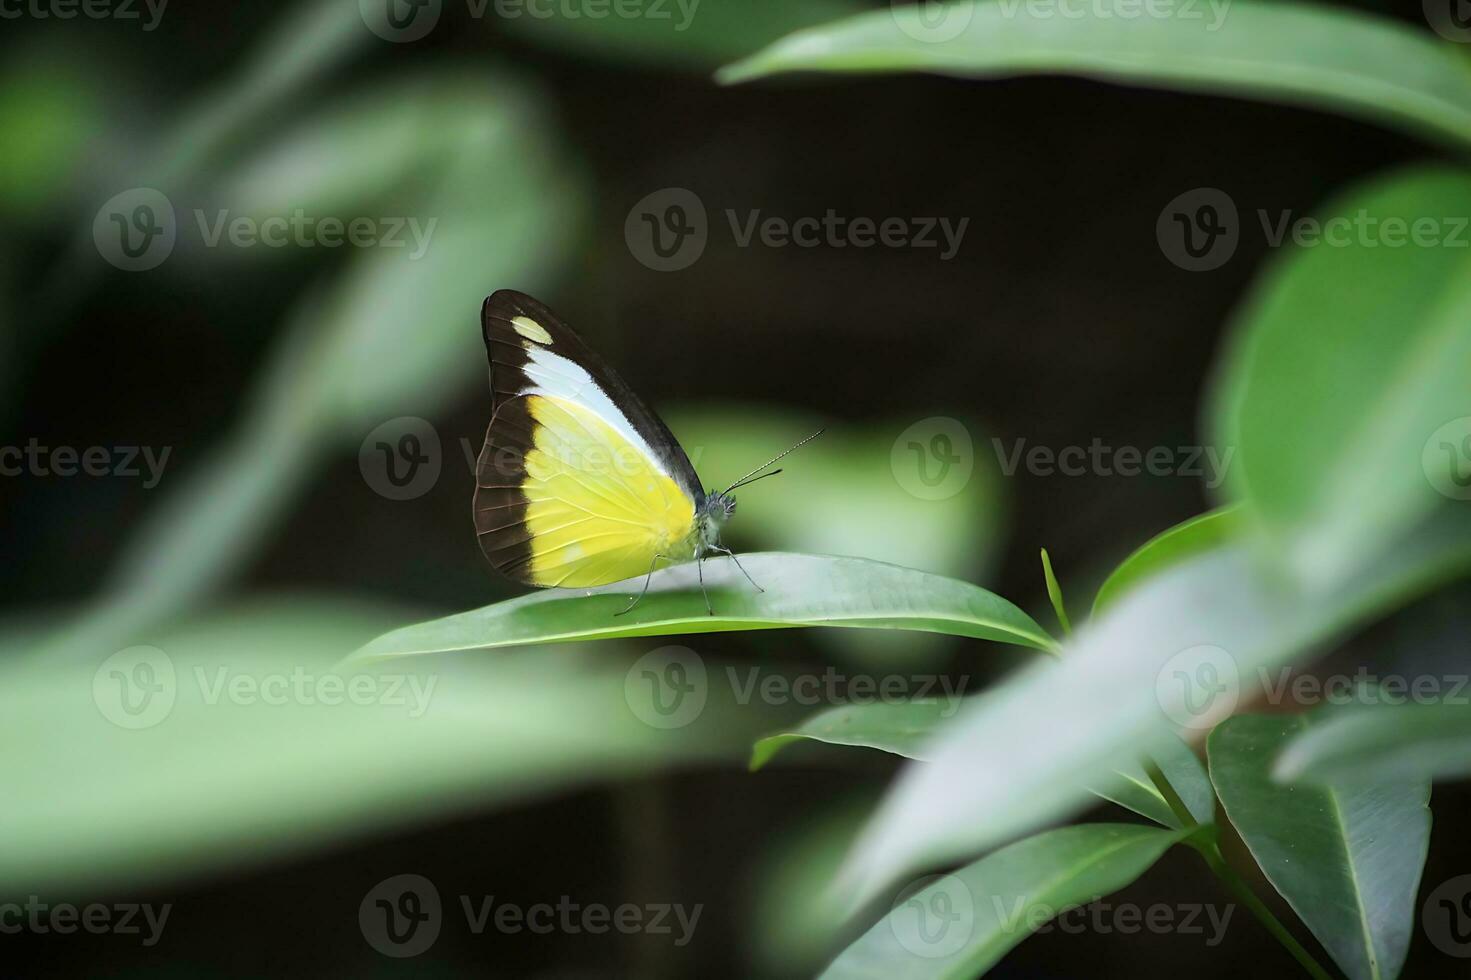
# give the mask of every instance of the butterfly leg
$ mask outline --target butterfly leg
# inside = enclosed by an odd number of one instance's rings
[[[699,578],[700,585],[707,609],[707,614],[713,616],[713,610],[703,580],[703,554],[697,557],[697,571]]]
[[[645,581],[643,588],[627,607],[613,615],[618,616],[623,615],[630,611],[640,602],[647,592],[649,587],[652,575],[659,559],[667,557],[656,553],[655,555]]]
[[[741,564],[735,554],[729,549],[717,545],[712,548],[730,557],[742,573],[757,591],[764,593],[765,589],[758,585]]]

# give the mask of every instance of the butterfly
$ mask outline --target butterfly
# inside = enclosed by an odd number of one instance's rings
[[[602,585],[645,576],[644,587],[623,613],[643,599],[657,564],[695,561],[708,614],[714,615],[703,580],[703,560],[712,553],[729,556],[754,588],[764,592],[720,539],[721,529],[736,511],[735,489],[780,472],[768,467],[821,433],[813,434],[722,490],[705,492],[690,460],[667,426],[579,336],[536,299],[514,290],[498,290],[482,306],[482,331],[489,359],[493,414],[477,464],[473,512],[478,541],[486,557],[501,573],[530,586],[579,588]]]

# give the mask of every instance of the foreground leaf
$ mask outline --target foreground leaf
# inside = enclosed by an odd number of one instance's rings
[[[1202,514],[1169,528],[1147,541],[1127,557],[1100,586],[1095,597],[1092,614],[1096,617],[1145,579],[1187,559],[1222,546],[1237,533],[1241,525],[1240,507],[1225,507]]]
[[[0,815],[0,898],[31,894],[62,894],[196,877],[247,864],[252,869],[308,850],[571,786],[648,772],[673,763],[733,759],[761,724],[759,713],[713,701],[678,731],[649,727],[626,698],[626,664],[609,649],[581,664],[573,652],[554,657],[423,660],[375,672],[344,674],[332,666],[342,654],[397,615],[358,603],[276,603],[219,616],[151,638],[157,647],[144,660],[32,661],[0,671],[0,781],[8,790]]]
[[[881,72],[920,71],[968,77],[1069,73],[1109,81],[1195,92],[1232,94],[1341,112],[1471,146],[1471,76],[1455,46],[1440,43],[1428,32],[1383,18],[1322,6],[1236,0],[1216,18],[1215,9],[1178,7],[1181,15],[1124,18],[1079,5],[1075,16],[1035,14],[1023,0],[921,4],[871,12],[796,33],[721,71],[720,80],[733,83],[787,71]]]
[[[1238,449],[1226,486],[1235,499],[1245,500],[1294,574],[1311,588],[1325,588],[1392,543],[1460,489],[1445,483],[1448,463],[1456,480],[1464,458],[1462,440],[1471,436],[1471,329],[1471,248],[1418,245],[1405,236],[1399,248],[1386,245],[1390,218],[1410,229],[1426,221],[1449,237],[1457,216],[1471,215],[1471,177],[1463,171],[1423,168],[1373,182],[1324,207],[1321,220],[1340,222],[1341,243],[1294,250],[1272,269],[1242,313],[1224,357],[1211,413],[1215,442]]]
[[[1308,728],[1289,743],[1278,760],[1275,775],[1285,781],[1327,781],[1354,776],[1368,780],[1464,778],[1471,775],[1471,708],[1464,704],[1440,703],[1430,704],[1384,705],[1336,712]]]
[[[1199,731],[1257,688],[1260,669],[1283,661],[1342,630],[1439,583],[1471,564],[1471,512],[1450,507],[1332,594],[1305,596],[1284,588],[1274,577],[1261,575],[1247,546],[1233,545],[1201,555],[1147,581],[1097,620],[1076,631],[1058,660],[1038,660],[964,709],[926,749],[932,761],[904,768],[846,866],[841,887],[858,901],[869,899],[902,874],[974,854],[1087,807],[1089,786],[1101,786],[1120,762],[1155,751],[1179,724]],[[1214,655],[1228,689],[1181,687],[1178,676],[1197,677],[1201,652]]]
[[[1271,778],[1272,759],[1291,739],[1317,724],[1312,718],[1301,716],[1238,716],[1215,728],[1209,739],[1210,772],[1225,811],[1267,877],[1351,980],[1391,980],[1399,974],[1414,931],[1416,896],[1428,849],[1431,820],[1429,782],[1346,782],[1331,786],[1281,785]]]
[[[354,657],[363,660],[419,654],[577,640],[809,626],[915,630],[972,637],[1049,651],[1055,644],[1030,617],[1008,601],[978,586],[907,568],[861,559],[778,553],[742,554],[741,565],[765,591],[757,593],[731,560],[723,558],[704,562],[704,581],[715,615],[708,614],[693,562],[655,571],[648,593],[628,612],[619,616],[644,585],[640,579],[590,589],[541,591],[472,611],[397,630],[368,643]]]
[[[893,910],[838,956],[821,976],[827,980],[868,980],[879,977],[924,980],[975,978],[990,969],[1001,957],[1059,913],[1097,899],[1129,885],[1157,861],[1167,848],[1187,836],[1183,832],[1120,824],[1086,824],[1049,831],[1010,845],[899,900]]]

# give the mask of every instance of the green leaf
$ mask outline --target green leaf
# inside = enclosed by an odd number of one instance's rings
[[[841,888],[858,902],[870,898],[901,874],[974,854],[1085,808],[1091,786],[1103,787],[1119,761],[1151,754],[1180,724],[1201,730],[1234,704],[1233,694],[1248,696],[1260,669],[1285,661],[1471,566],[1471,512],[1448,507],[1332,594],[1302,594],[1261,573],[1253,551],[1242,543],[1199,555],[1143,583],[1100,618],[1075,632],[1057,660],[1039,659],[964,708],[926,748],[931,761],[903,769],[845,867]],[[1211,657],[1239,680],[1219,695],[1213,687],[1181,686],[1177,677],[1199,678],[1198,668]]]
[[[1244,499],[1294,573],[1310,587],[1323,587],[1386,547],[1448,500],[1432,486],[1446,465],[1437,438],[1460,451],[1460,439],[1471,432],[1471,329],[1471,249],[1450,247],[1385,247],[1372,231],[1342,231],[1348,245],[1293,249],[1271,270],[1239,318],[1223,362],[1211,416],[1217,444],[1237,446],[1236,465],[1228,471],[1227,488],[1234,499]],[[1418,169],[1373,182],[1323,208],[1323,220],[1345,220],[1344,229],[1395,218],[1412,224],[1426,220],[1449,233],[1455,216],[1471,214],[1471,177],[1462,171]],[[1443,426],[1464,423],[1447,437]]]
[[[906,6],[867,13],[796,33],[719,72],[720,81],[731,83],[797,70],[858,73],[914,71],[979,78],[1068,73],[1105,81],[1212,94],[1230,94],[1341,112],[1471,147],[1471,73],[1454,45],[1439,43],[1425,30],[1352,11],[1321,6],[1236,0],[1217,17],[1214,9],[1128,20],[1081,5],[1074,16],[1038,15],[1022,0]]]
[[[1237,533],[1241,525],[1240,507],[1222,507],[1191,518],[1164,531],[1147,541],[1127,557],[1109,576],[1099,588],[1094,601],[1092,614],[1095,618],[1146,579],[1187,559],[1222,546]]]
[[[703,575],[715,615],[707,613],[694,562],[655,571],[647,595],[622,616],[644,583],[636,579],[590,589],[540,591],[475,610],[408,627],[381,636],[354,654],[362,660],[451,651],[579,640],[808,626],[902,629],[966,636],[1050,651],[1055,644],[1031,618],[1009,602],[980,587],[919,571],[862,559],[775,553],[742,554],[739,561],[765,592],[756,592],[730,559],[705,560]]]
[[[1059,913],[1089,903],[1131,884],[1171,846],[1186,836],[1183,832],[1121,824],[1087,824],[1048,831],[1010,845],[951,874],[945,875],[910,896],[902,896],[891,912],[854,942],[820,976],[826,980],[869,980],[880,977],[914,980],[959,980],[979,976],[996,964],[1004,955]]]
[[[1060,585],[1054,573],[1048,552],[1043,548],[1040,553],[1047,593],[1062,631],[1064,635],[1071,633],[1072,627],[1066,612]]]
[[[345,652],[404,613],[360,603],[279,601],[232,610],[149,638],[156,646],[149,673],[99,656],[87,661],[28,660],[0,673],[0,780],[8,789],[0,815],[0,896],[93,890],[192,877],[261,862],[571,786],[642,774],[676,763],[734,759],[762,722],[750,709],[710,701],[689,725],[665,731],[646,725],[626,697],[627,662],[611,649],[545,651],[526,657],[428,659],[350,675],[332,666]]]
[[[1215,794],[1205,767],[1190,746],[1177,737],[1165,737],[1158,742],[1151,757],[1179,795],[1198,825],[1208,825],[1215,822]],[[1120,779],[1113,779],[1093,789],[1094,793],[1169,828],[1184,829],[1181,821],[1149,776],[1143,763],[1139,762],[1119,770]]]
[[[592,19],[583,10],[550,5],[532,16],[524,11],[494,19],[504,30],[524,40],[552,50],[622,65],[705,71],[748,54],[794,30],[821,23],[863,9],[851,0],[636,0],[638,6],[628,6],[630,0],[621,0],[619,10],[628,9],[632,14]]]
[[[1338,711],[1309,727],[1289,744],[1279,757],[1275,771],[1277,778],[1289,781],[1328,781],[1356,776],[1367,780],[1464,778],[1471,775],[1471,710],[1462,703],[1380,705]]]
[[[756,770],[762,767],[783,747],[793,742],[808,739],[830,744],[874,748],[913,759],[923,758],[918,748],[931,738],[942,723],[956,713],[961,705],[959,699],[924,698],[900,702],[880,701],[839,705],[813,715],[794,728],[764,737],[754,745],[749,769]]]
[[[1273,758],[1293,738],[1318,723],[1305,716],[1239,716],[1217,726],[1208,739],[1210,773],[1227,814],[1264,873],[1351,980],[1393,980],[1399,973],[1415,928],[1416,896],[1428,849],[1431,822],[1429,781],[1345,782],[1330,786],[1280,785],[1270,775]]]

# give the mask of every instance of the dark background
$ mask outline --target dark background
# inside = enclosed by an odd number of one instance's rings
[[[402,63],[502,58],[545,83],[594,189],[590,232],[545,300],[596,342],[652,405],[760,401],[850,423],[943,415],[981,420],[988,436],[1046,445],[1191,446],[1211,363],[1228,320],[1271,251],[1254,221],[1257,209],[1305,214],[1356,180],[1440,151],[1369,124],[1307,110],[1050,78],[973,82],[921,77],[795,78],[723,89],[701,72],[643,69],[575,56],[469,23],[442,27],[422,43],[374,48],[334,85]],[[753,776],[736,767],[653,778],[458,820],[129,899],[175,903],[162,943],[149,951],[122,937],[0,936],[0,974],[20,976],[120,975],[747,976],[768,973],[752,923],[769,840],[806,810],[877,790],[894,767],[874,753],[806,755]],[[145,277],[108,271],[60,315],[34,299],[76,228],[59,222],[6,237],[19,347],[6,372],[18,395],[0,425],[5,443],[170,445],[182,473],[225,434],[282,315],[314,269],[304,260],[247,272],[211,268],[161,291]],[[378,596],[441,612],[478,606],[513,592],[484,565],[465,520],[470,487],[447,479],[410,507],[384,500],[365,486],[353,457],[342,454],[317,476],[234,588],[243,593],[304,589]],[[1004,482],[1008,508],[998,566],[984,583],[1049,624],[1035,550],[1045,544],[1080,605],[1104,571],[1150,535],[1210,505],[1200,481],[1177,477],[1029,476],[1024,470]],[[705,907],[693,944],[676,950],[652,937],[471,935],[452,920],[430,954],[393,962],[368,949],[356,927],[357,900],[378,879],[407,870],[430,876],[443,896],[496,894],[508,901],[629,901],[638,893]],[[665,275],[638,264],[622,240],[627,209],[651,190],[678,185],[696,190],[717,222],[724,207],[778,214],[970,217],[960,254],[944,263],[932,251],[738,248],[720,231],[693,268]],[[12,608],[65,607],[97,589],[129,526],[155,499],[135,481],[0,478],[6,561],[0,564],[0,596]],[[217,78],[276,14],[274,3],[172,6],[153,34],[105,22],[0,23],[0,52],[11,58],[39,39],[95,52],[117,95],[167,109]],[[1239,908],[1219,950],[1195,936],[1048,935],[1024,943],[993,975],[1014,977],[1297,975],[1289,957]],[[1214,273],[1183,272],[1160,254],[1154,220],[1169,199],[1200,185],[1227,190],[1243,214],[1243,240],[1233,259]],[[1173,853],[1115,901],[1228,902],[1193,854]],[[1437,787],[1428,884],[1471,867],[1463,826],[1471,798],[1456,785]],[[806,636],[707,637],[698,649],[740,660],[780,653],[793,664],[821,665],[825,653]],[[446,436],[480,439],[489,403],[478,389],[433,421]],[[1405,977],[1452,976],[1459,966],[1416,936]],[[1354,642],[1361,660],[1394,640],[1393,622]],[[955,641],[947,647],[954,667],[977,645]],[[1385,12],[1423,26],[1416,4]],[[814,963],[792,963],[788,976],[811,976]]]

